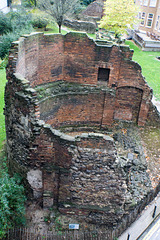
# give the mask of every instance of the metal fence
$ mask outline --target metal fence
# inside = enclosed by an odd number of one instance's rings
[[[75,230],[66,231],[58,232],[50,232],[52,231],[41,232],[33,229],[23,228],[18,228],[20,229],[15,229],[9,230],[6,236],[5,240],[110,240],[114,239],[113,234],[110,232],[93,231],[89,232],[83,232]]]

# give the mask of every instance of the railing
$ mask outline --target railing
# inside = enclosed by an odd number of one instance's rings
[[[114,239],[113,233],[109,232],[93,231],[83,232],[75,230],[65,231],[59,232],[55,232],[49,231],[43,232],[32,229],[26,228],[18,228],[20,229],[15,229],[9,230],[5,239],[6,240],[110,240]]]

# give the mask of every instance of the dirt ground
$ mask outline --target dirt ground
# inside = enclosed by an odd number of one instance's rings
[[[153,127],[147,126],[149,127],[139,129],[140,134],[145,155],[148,166],[148,173],[149,173],[153,188],[154,188],[159,184],[160,178],[160,126],[159,128],[155,127]]]

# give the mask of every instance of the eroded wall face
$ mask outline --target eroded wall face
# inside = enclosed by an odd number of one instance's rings
[[[39,34],[34,34],[29,37],[22,37],[19,45],[18,52],[18,57],[16,65],[16,72],[20,73],[23,76],[30,81],[30,86],[34,87],[38,85],[60,80],[63,80],[64,53],[64,43],[63,36],[58,34],[55,35],[45,36],[41,33]]]
[[[48,100],[41,103],[40,106],[41,115],[40,118],[44,120],[48,123],[57,128],[57,127],[70,125],[77,126],[81,124],[82,125],[96,125],[100,126],[101,124],[103,112],[104,97],[104,93],[102,91],[100,94],[94,93],[86,93],[74,95],[70,95],[68,94],[51,98],[48,99]]]
[[[71,82],[77,82],[85,84],[96,84],[97,82],[97,70],[95,67],[95,60],[96,55],[95,48],[95,44],[92,39],[86,38],[83,34],[79,34],[78,38],[76,34],[72,34],[71,37],[67,35],[65,36],[64,43],[64,53],[65,57],[64,68],[64,80]]]
[[[116,159],[114,142],[111,140],[101,141],[97,138],[90,139],[84,138],[81,142],[77,144],[79,146],[77,147],[69,149],[72,153],[72,161],[70,173],[72,181],[70,186],[71,198],[73,210],[77,208],[79,209],[79,214],[86,216],[87,221],[94,223],[107,224],[112,224],[119,218],[118,215],[121,215],[124,211],[125,195],[127,191],[127,188],[124,177],[120,169],[113,167]],[[70,213],[71,209],[63,208],[62,212]],[[102,217],[100,217],[102,211],[108,213]],[[61,194],[60,200],[65,200]],[[82,210],[87,210],[86,212]]]
[[[123,88],[118,88],[116,92],[116,107],[114,115],[114,119],[121,119],[130,121],[137,122],[142,99],[143,92],[142,90],[131,87],[121,87]]]
[[[107,46],[107,47],[98,45],[92,40],[88,38],[85,34],[70,33],[64,36],[58,34],[52,35],[34,34],[29,37],[22,37],[18,49],[18,56],[16,64],[16,72],[20,73],[29,80],[32,87],[60,81],[72,82],[75,83],[93,85],[104,85],[111,89],[117,90],[116,96],[118,96],[118,88],[126,87],[130,88],[131,87],[137,89],[142,92],[142,96],[135,96],[140,99],[135,101],[138,105],[139,111],[134,110],[133,116],[137,112],[137,116],[131,117],[130,110],[121,111],[122,108],[118,109],[118,105],[112,106],[120,100],[115,99],[114,104],[112,100],[111,106],[115,113],[111,111],[109,98],[109,105],[105,100],[105,106],[103,120],[103,124],[110,124],[114,118],[120,120],[136,120],[139,125],[144,125],[147,118],[149,108],[148,103],[151,93],[149,88],[145,82],[141,73],[141,69],[139,65],[131,60],[133,52],[126,47],[122,46]],[[99,73],[100,69],[107,70],[107,82],[104,78],[99,81]],[[64,118],[64,111],[62,114],[58,114],[57,119]],[[127,101],[128,95],[128,91],[123,102]],[[83,113],[81,121],[86,121]],[[57,121],[62,122],[55,119],[54,121],[50,120],[51,124]],[[79,103],[77,106],[77,117],[79,114],[78,109]],[[57,105],[53,112],[59,108]],[[64,121],[68,122],[67,117]],[[135,104],[133,100],[132,102],[133,106]],[[74,117],[75,121],[79,120]],[[132,98],[134,98],[134,94],[133,92]],[[105,117],[108,115],[112,115],[109,117]],[[125,117],[125,111],[127,116]]]
[[[150,90],[142,77],[140,66],[131,61],[131,53],[128,48],[98,46],[84,35],[75,34],[43,36],[43,34],[22,38],[19,45],[15,43],[10,54],[7,75],[8,81],[5,94],[5,109],[8,155],[12,171],[23,173],[25,179],[29,179],[27,184],[32,188],[33,196],[43,202],[43,207],[57,206],[61,212],[70,215],[74,214],[80,219],[84,219],[88,222],[97,223],[112,224],[118,222],[120,223],[124,216],[129,214],[132,210],[132,195],[127,195],[126,171],[130,168],[133,160],[135,160],[134,169],[139,168],[142,173],[146,171],[146,166],[141,166],[138,159],[132,159],[129,163],[128,158],[121,159],[123,164],[118,163],[115,142],[109,138],[105,138],[101,135],[95,136],[71,137],[53,129],[70,125],[85,125],[90,127],[112,125],[115,119],[131,121],[140,123],[144,125],[147,119],[148,110],[151,118],[152,109],[150,105]],[[106,85],[102,83],[98,84],[98,70],[103,69],[109,69],[109,78]],[[145,189],[145,197],[150,190],[149,183]],[[42,94],[45,87],[44,96],[40,95]],[[32,89],[38,85],[39,88]],[[138,155],[134,153],[132,157]],[[88,84],[83,86],[79,84]],[[129,151],[134,148],[130,147]],[[44,123],[49,123],[49,126]]]
[[[63,80],[64,76],[63,72],[64,62],[64,43],[63,36],[59,34],[56,35],[48,36],[46,36],[41,38],[39,42],[39,51],[38,70],[39,68],[38,75],[38,82],[34,83],[34,86],[41,84],[44,84],[48,82]]]

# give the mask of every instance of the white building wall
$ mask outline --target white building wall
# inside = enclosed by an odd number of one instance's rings
[[[9,12],[10,8],[8,7],[7,6],[7,0],[0,0],[0,11],[1,11],[5,13]]]

